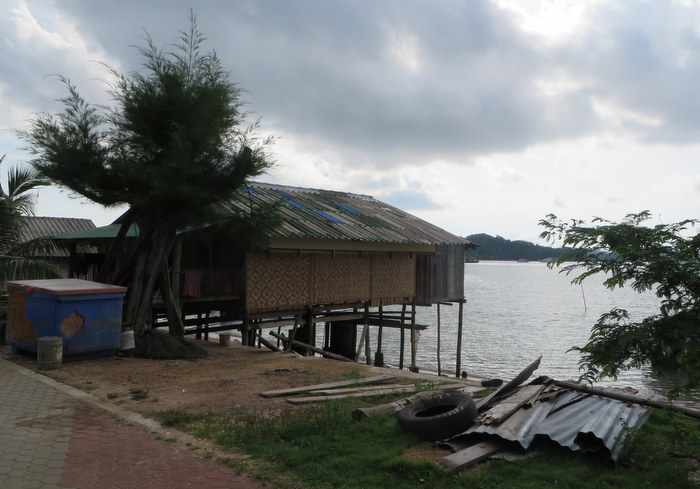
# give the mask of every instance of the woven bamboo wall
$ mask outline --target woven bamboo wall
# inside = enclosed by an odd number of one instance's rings
[[[268,255],[249,254],[246,260],[246,305],[248,312],[254,312],[296,309],[301,305],[310,304],[311,297],[310,290],[311,256],[307,255],[294,256],[290,255]]]
[[[246,308],[249,313],[257,313],[301,309],[309,305],[324,304],[338,305],[369,301],[373,304],[393,304],[411,300],[415,295],[415,255],[406,253],[388,255],[315,255],[249,254],[246,260]]]
[[[368,299],[370,292],[370,262],[369,257],[346,255],[331,256],[325,255],[314,255],[312,261],[313,292],[312,299],[313,304],[338,304],[359,302]]]
[[[385,305],[401,303],[407,300],[411,300],[415,295],[416,277],[416,271],[415,254],[394,254],[392,255],[376,255],[371,257],[371,275],[372,279],[371,288],[371,302],[375,305],[381,303]]]

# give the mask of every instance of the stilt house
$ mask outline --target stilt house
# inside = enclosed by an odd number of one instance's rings
[[[189,333],[205,335],[210,331],[240,328],[245,342],[254,343],[257,334],[267,328],[292,327],[296,339],[313,345],[317,323],[326,323],[326,347],[347,356],[354,356],[357,324],[410,329],[415,322],[415,306],[451,302],[464,303],[464,261],[466,240],[368,195],[259,183],[249,183],[225,208],[231,212],[244,212],[253,206],[276,203],[282,222],[270,231],[265,249],[254,252],[242,250],[234,239],[206,238],[206,228],[183,233],[170,261],[176,292],[180,297]],[[75,257],[73,275],[90,279],[91,265],[100,263],[100,256],[120,227],[115,224],[87,231],[67,234],[61,237],[73,245]],[[382,312],[389,305],[403,305],[404,314]],[[165,320],[159,305],[154,304],[154,313],[158,321]],[[79,249],[98,251],[90,257]],[[138,229],[131,229],[130,235],[137,236]]]

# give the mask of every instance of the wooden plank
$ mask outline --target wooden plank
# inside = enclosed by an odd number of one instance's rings
[[[335,315],[327,315],[319,317],[315,317],[313,320],[314,323],[333,321],[332,322],[338,321],[342,321],[361,320],[364,318],[364,314],[358,313],[349,313],[351,314]]]
[[[437,372],[438,376],[442,376],[441,361],[441,317],[440,302],[437,305]]]
[[[358,392],[370,392],[378,390],[398,388],[415,387],[415,384],[382,384],[382,385],[359,387],[353,387],[330,389],[324,389],[311,391],[310,394],[317,395],[337,395]]]
[[[455,472],[463,469],[482,461],[506,447],[505,443],[498,441],[484,441],[462,450],[442,458],[440,461],[450,472]]]
[[[498,403],[480,416],[480,422],[487,425],[492,424],[499,424],[507,419],[523,406],[539,396],[546,386],[544,385],[526,385],[513,394]]]
[[[366,364],[370,366],[372,362],[371,359],[371,353],[370,336],[369,323],[367,318],[369,311],[369,306],[367,302],[364,306],[365,326],[363,330],[363,334],[365,335],[365,350]]]
[[[411,327],[410,331],[411,351],[411,357],[410,370],[413,372],[418,372],[418,369],[416,363],[417,348],[416,327],[416,305],[414,300],[411,305]]]
[[[383,305],[381,300],[378,308],[379,316],[379,327],[377,337],[377,348],[375,354],[375,358],[374,365],[377,367],[384,367],[383,353],[382,349],[383,331],[383,325],[384,321],[383,314]]]
[[[403,370],[404,366],[404,361],[405,339],[405,330],[404,325],[405,319],[406,305],[404,302],[402,305],[400,320],[401,325],[400,328],[400,350],[399,369]]]
[[[401,323],[400,319],[389,319],[383,318],[383,327],[393,329],[401,329]],[[379,320],[378,316],[369,316],[367,320],[367,324],[374,326],[379,326]],[[418,331],[422,331],[428,329],[428,325],[414,323],[414,329]],[[407,328],[409,326],[404,326]]]
[[[270,342],[266,339],[260,334],[258,337],[259,342],[263,345],[269,349],[274,352],[280,352],[281,350],[275,345]]]
[[[539,366],[542,358],[541,356],[530,364],[513,379],[499,388],[486,398],[477,403],[477,407],[480,413],[481,412],[485,411],[491,407],[497,399],[504,396],[519,386],[529,378]]]
[[[352,359],[330,352],[321,349],[307,343],[302,342],[297,340],[290,340],[282,334],[278,334],[273,331],[268,333],[272,336],[280,339],[289,346],[291,344],[298,347],[320,354],[324,357],[340,361],[349,362],[355,362]]]
[[[615,390],[599,388],[573,382],[552,380],[550,379],[551,383],[556,386],[570,389],[590,394],[617,400],[625,402],[632,403],[676,411],[695,418],[700,418],[700,409],[693,408],[658,399],[645,398]]]
[[[437,386],[428,391],[420,392],[412,396],[376,406],[355,409],[352,414],[353,419],[358,420],[370,417],[386,415],[392,414],[415,402],[416,400],[431,396],[438,392],[452,390],[476,394],[484,389],[472,387],[466,387],[457,383],[451,383],[445,385]]]
[[[414,386],[410,386],[405,388],[399,388],[379,390],[369,392],[351,393],[339,395],[316,396],[302,397],[295,397],[286,399],[289,403],[297,405],[298,404],[305,404],[321,402],[325,402],[330,400],[334,400],[350,398],[355,398],[374,397],[395,394],[416,392],[417,388]]]
[[[455,376],[460,379],[461,375],[461,369],[462,347],[463,323],[463,308],[464,302],[463,300],[459,302],[458,313],[458,320],[457,343],[456,359],[455,372]]]
[[[258,324],[259,327],[264,328],[270,328],[293,327],[295,322],[295,319],[287,319],[285,320],[264,321]]]
[[[383,375],[356,379],[332,382],[282,389],[266,391],[259,394],[262,397],[280,397],[292,394],[303,393],[310,392],[314,390],[326,389],[359,385],[364,385],[384,382],[396,380],[397,378],[393,376]]]

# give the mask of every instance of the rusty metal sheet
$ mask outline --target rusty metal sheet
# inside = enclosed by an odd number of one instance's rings
[[[450,440],[448,444],[457,448],[463,446],[463,441],[468,435],[477,434],[494,435],[506,440],[517,442],[524,449],[528,449],[536,436],[545,436],[562,446],[575,451],[597,451],[601,449],[607,450],[613,460],[618,460],[626,438],[630,431],[641,426],[649,415],[648,407],[568,390],[561,392],[557,397],[535,403],[532,407],[521,409],[497,426],[476,425]]]

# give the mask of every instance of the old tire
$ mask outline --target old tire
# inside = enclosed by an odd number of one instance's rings
[[[422,439],[432,441],[445,439],[462,432],[472,425],[477,415],[477,408],[470,395],[460,392],[442,392],[429,397],[419,399],[399,412],[397,416],[400,425],[404,430],[415,434]]]

